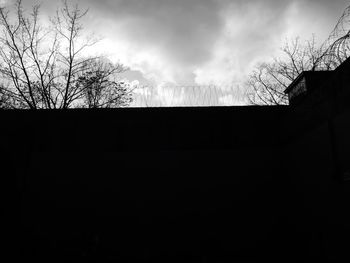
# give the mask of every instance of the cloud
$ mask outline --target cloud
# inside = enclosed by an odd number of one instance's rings
[[[169,87],[171,83],[175,86],[199,84],[198,85],[214,84],[220,86],[229,86],[241,84],[256,62],[267,59],[276,54],[287,37],[294,37],[298,35],[304,38],[309,38],[314,32],[321,43],[327,36],[345,7],[350,3],[346,0],[230,0],[80,0],[80,6],[91,8],[85,23],[85,28],[105,38],[91,52],[95,54],[99,52],[110,54],[114,61],[118,61],[143,74],[144,78],[155,84],[155,93],[159,98],[164,97],[169,93],[168,88],[163,92],[160,87]],[[44,10],[48,13],[52,13],[57,4],[53,1],[43,1]]]
[[[231,85],[240,83],[242,78],[255,56],[274,48],[275,44],[271,45],[271,40],[283,31],[287,2],[283,4],[272,0],[262,3],[258,0],[247,3],[243,1],[215,0],[182,0],[178,1],[168,0],[150,0],[146,1],[134,0],[123,0],[111,1],[106,0],[98,2],[98,8],[95,2],[88,1],[96,21],[90,25],[96,30],[108,36],[106,40],[100,43],[99,50],[114,50],[115,59],[144,74],[146,78],[153,80],[157,85],[157,96],[169,103],[169,89],[163,90],[168,83],[191,85],[189,84],[205,85],[209,84],[222,85]],[[174,100],[179,101],[184,97],[180,95]]]
[[[119,0],[115,1],[106,0],[98,2],[98,8],[95,2],[88,1],[96,17],[105,17],[102,22],[98,19],[99,29],[107,35],[110,42],[109,47],[102,50],[111,50],[115,49],[116,57],[134,69],[142,72],[146,78],[151,79],[157,84],[156,92],[158,98],[162,98],[169,104],[170,88],[165,89],[166,83],[172,83],[180,85],[195,84],[201,85],[214,84],[220,86],[237,85],[241,84],[256,62],[262,60],[267,59],[276,53],[287,37],[293,37],[299,35],[306,38],[311,37],[312,33],[319,35],[322,41],[331,29],[330,24],[334,23],[345,5],[343,0],[334,1],[332,6],[329,1],[297,0],[293,1],[281,0],[268,0],[264,1],[254,0],[238,0],[234,1],[224,0],[140,0]],[[176,101],[183,101],[183,95],[179,94]],[[324,30],[327,23],[328,29]]]
[[[272,52],[279,44],[277,40],[279,35],[283,33],[289,8],[288,3],[284,6],[276,4],[272,10],[266,3],[261,1],[248,4],[231,4],[226,10],[224,14],[225,22],[223,33],[214,48],[215,56],[205,64],[196,69],[196,82],[202,84],[209,81],[219,85],[228,85],[234,83],[239,83],[247,70],[256,59],[263,54]]]
[[[213,48],[223,28],[223,20],[219,13],[222,7],[219,0],[162,0],[149,0],[145,1],[133,0],[123,0],[111,1],[105,0],[103,1],[85,1],[90,7],[96,22],[90,23],[93,28],[107,36],[110,43],[120,43],[115,48],[116,52],[123,57],[124,62],[136,69],[141,70],[159,81],[174,82],[187,82],[193,79],[193,71],[195,66],[205,63],[213,54]]]

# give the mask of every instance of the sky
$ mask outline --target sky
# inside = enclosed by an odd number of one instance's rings
[[[124,76],[135,84],[138,83],[143,87],[136,90],[137,95],[136,106],[154,106],[193,105],[202,104],[210,106],[223,105],[240,105],[245,103],[244,94],[244,81],[257,62],[264,61],[276,56],[287,39],[292,39],[298,36],[303,40],[310,39],[314,33],[318,42],[322,43],[332,30],[343,11],[350,4],[350,0],[178,0],[78,0],[80,8],[89,8],[89,12],[84,21],[85,30],[101,37],[100,41],[88,51],[94,54],[105,54],[114,62],[120,62],[131,69]],[[41,0],[42,6],[41,11],[43,15],[51,15],[60,2],[55,0]],[[22,0],[28,9],[35,1],[30,0]],[[1,0],[3,4],[8,4],[12,1]]]

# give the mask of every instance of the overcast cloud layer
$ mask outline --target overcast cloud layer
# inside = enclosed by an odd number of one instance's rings
[[[278,52],[279,47],[285,42],[286,37],[300,36],[305,39],[310,38],[314,33],[319,42],[324,41],[347,5],[350,4],[348,0],[213,0],[79,0],[80,6],[90,8],[89,16],[86,22],[86,28],[95,32],[105,38],[96,46],[93,52],[106,52],[116,61],[120,61],[135,71],[142,82],[149,80],[158,87],[171,83],[175,85],[197,85],[215,84],[223,87],[240,85],[253,66],[258,61],[267,59]],[[43,12],[51,13],[57,5],[56,1],[43,0]],[[29,6],[33,1],[23,1]]]

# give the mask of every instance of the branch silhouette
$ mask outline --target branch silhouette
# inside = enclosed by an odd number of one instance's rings
[[[39,19],[40,4],[32,7],[30,14],[26,13],[23,7],[22,0],[16,0],[11,13],[9,8],[0,8],[0,26],[2,30],[0,36],[0,74],[2,78],[0,85],[0,108],[41,109],[65,109],[79,107],[88,108],[111,107],[126,107],[132,102],[132,91],[129,84],[118,80],[118,75],[128,69],[119,64],[113,64],[105,57],[87,57],[83,55],[85,50],[99,41],[93,37],[84,37],[84,30],[83,21],[89,10],[81,10],[78,5],[70,6],[66,0],[62,2],[62,7],[57,10],[55,16],[50,18],[50,26],[43,26]]]

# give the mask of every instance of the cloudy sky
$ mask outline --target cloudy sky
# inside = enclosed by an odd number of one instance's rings
[[[314,33],[318,42],[323,42],[327,37],[345,8],[350,4],[350,0],[207,0],[79,0],[79,4],[82,8],[89,7],[89,12],[85,24],[86,29],[104,38],[90,52],[107,54],[115,62],[119,61],[132,69],[127,75],[130,81],[137,80],[143,85],[150,86],[137,92],[147,97],[147,104],[171,105],[194,104],[197,99],[213,105],[242,104],[244,89],[241,84],[256,62],[265,60],[278,53],[279,49],[287,39],[299,36],[303,39],[309,39]],[[51,15],[58,4],[56,0],[42,0],[42,13]],[[34,1],[24,0],[25,5],[29,7]],[[220,89],[213,91],[210,85],[217,85]]]

